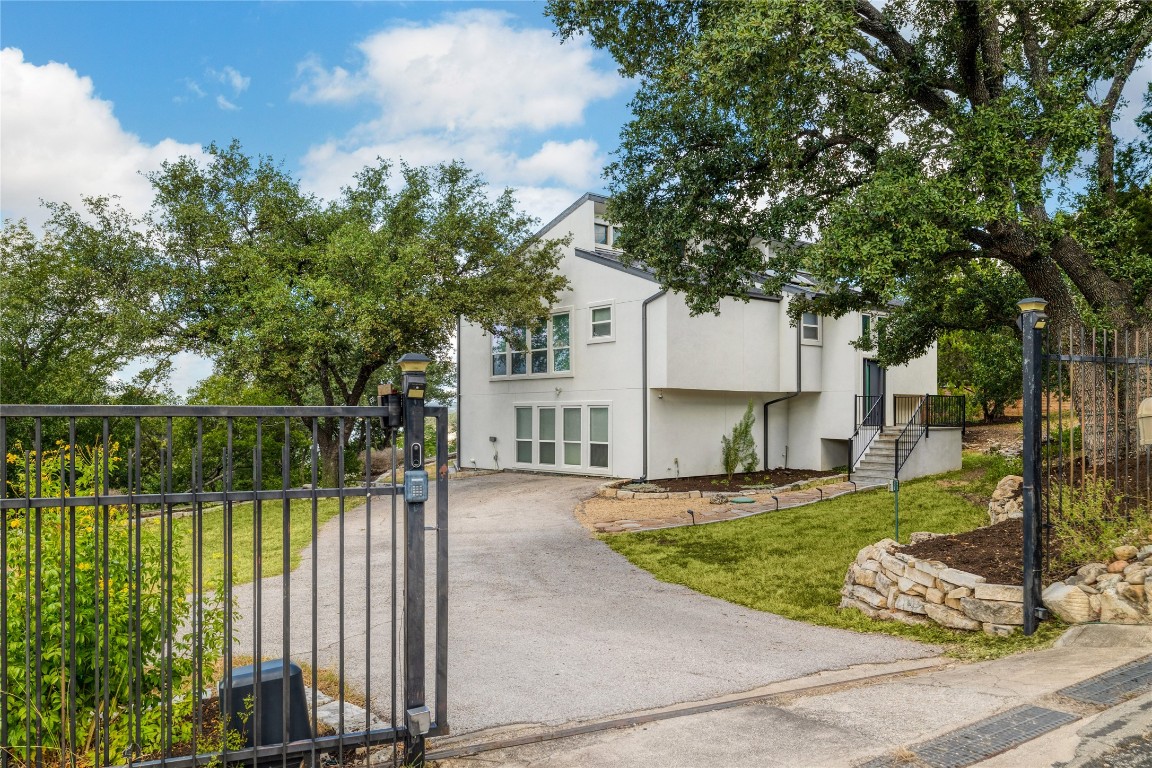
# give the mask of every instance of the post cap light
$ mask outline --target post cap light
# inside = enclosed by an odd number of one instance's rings
[[[419,353],[406,353],[398,361],[402,371],[405,373],[421,373],[425,372],[431,362],[431,358]]]
[[[1024,299],[1018,302],[1018,306],[1021,312],[1025,312],[1034,311],[1043,312],[1046,308],[1048,302],[1042,298],[1035,297]]]

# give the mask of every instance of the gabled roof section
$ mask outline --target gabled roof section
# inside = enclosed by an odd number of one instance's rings
[[[546,224],[536,232],[535,237],[539,237],[556,225],[587,202],[591,201],[595,203],[605,204],[609,201],[606,196],[595,193],[585,193],[558,215]]]

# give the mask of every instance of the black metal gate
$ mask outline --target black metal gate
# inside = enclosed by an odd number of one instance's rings
[[[1111,331],[1080,327],[1057,330],[1048,328],[1042,300],[1031,299],[1021,302],[1024,343],[1024,529],[1025,631],[1031,634],[1041,602],[1042,577],[1051,553],[1051,533],[1056,522],[1081,514],[1089,502],[1107,517],[1128,520],[1135,511],[1152,509],[1152,445],[1140,446],[1138,419],[1140,402],[1152,396],[1152,334],[1147,331]]]
[[[187,767],[211,763],[296,766],[341,763],[362,747],[357,763],[422,764],[425,736],[447,734],[447,409],[425,406],[420,359],[405,375],[404,395],[385,396],[373,407],[62,406],[0,405],[0,507],[5,512],[0,538],[0,632],[0,765],[118,765]],[[374,454],[400,434],[406,439],[382,475],[372,472]],[[423,451],[425,418],[435,419],[435,461],[429,482]],[[363,447],[358,452],[328,451],[333,461],[321,461],[325,435]],[[425,525],[425,499],[434,496],[435,524]],[[432,665],[425,662],[425,636],[436,638]],[[435,681],[430,696],[424,688],[429,673]],[[435,579],[430,595],[425,588],[426,574]]]

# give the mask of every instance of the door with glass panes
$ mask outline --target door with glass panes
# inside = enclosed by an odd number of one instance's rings
[[[577,472],[606,472],[611,468],[610,405],[581,403],[577,404],[519,405],[515,406],[516,444],[516,464],[532,468]]]

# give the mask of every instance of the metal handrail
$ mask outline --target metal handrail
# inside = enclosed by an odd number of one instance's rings
[[[884,396],[876,396],[871,406],[857,425],[850,441],[851,453],[847,476],[850,483],[853,468],[866,452],[871,443],[883,429]],[[862,443],[858,452],[855,448],[862,429],[869,430],[871,434]],[[879,419],[872,418],[876,409],[879,409]],[[859,401],[862,396],[856,396]]]
[[[906,462],[920,439],[930,428],[930,424],[923,419],[923,412],[925,404],[929,402],[930,395],[925,395],[915,409],[895,442],[894,471],[893,478],[898,479],[900,470]]]

